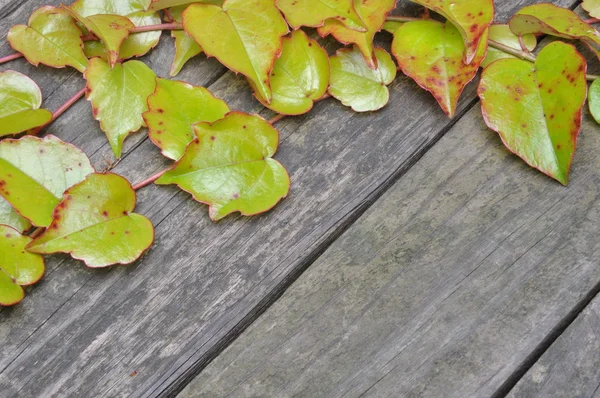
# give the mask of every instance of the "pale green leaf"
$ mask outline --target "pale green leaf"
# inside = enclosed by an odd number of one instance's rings
[[[496,24],[489,27],[489,39],[515,49],[516,50],[521,50],[521,45],[518,37],[513,34],[508,25]],[[481,67],[485,68],[493,62],[500,59],[507,58],[515,58],[514,56],[490,46],[485,60],[481,63]],[[537,45],[537,38],[532,34],[523,35],[523,42],[529,51],[533,51]]]
[[[221,7],[224,1],[225,0],[152,0],[149,9],[152,10],[159,10],[173,7],[186,6],[192,3],[202,3],[215,5]]]
[[[589,89],[589,95],[588,93],[589,101],[589,107],[590,111],[596,122],[600,123],[600,79],[596,79],[591,85]]]
[[[591,16],[595,18],[600,18],[600,0],[584,0],[582,4],[582,6],[590,15]]]
[[[366,31],[366,26],[364,22],[357,13],[353,4],[353,0],[275,0],[276,5],[283,13],[290,26],[297,30],[300,26],[317,27],[322,26],[327,19],[334,19],[338,20],[351,29],[359,31]]]
[[[27,219],[22,216],[13,208],[11,204],[1,197],[0,198],[0,224],[6,225],[11,227],[21,233],[30,229],[33,225]]]
[[[193,38],[188,35],[185,31],[172,31],[171,34],[175,41],[175,55],[169,72],[170,76],[176,76],[181,70],[187,61],[193,57],[201,53],[202,49]]]
[[[386,21],[383,25],[382,30],[384,30],[388,32],[389,33],[394,34],[396,30],[397,29],[404,24],[402,23],[404,22],[390,21]]]

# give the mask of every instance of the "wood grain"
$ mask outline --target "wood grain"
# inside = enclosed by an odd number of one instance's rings
[[[9,396],[152,396],[179,390],[284,291],[349,225],[428,150],[457,120],[447,120],[430,95],[418,89],[412,81],[400,76],[391,87],[391,105],[376,114],[354,114],[331,99],[318,104],[309,116],[286,119],[278,124],[282,135],[281,149],[276,156],[289,170],[293,181],[292,195],[267,215],[253,218],[231,217],[215,225],[209,221],[206,209],[172,187],[149,187],[138,194],[138,211],[150,217],[157,227],[157,243],[142,260],[131,266],[99,271],[87,269],[63,256],[52,257],[44,281],[30,290],[26,299],[20,306],[0,312],[0,389]],[[253,98],[244,80],[218,66],[215,60],[200,56],[187,65],[178,79],[205,86],[236,109],[267,114]],[[91,116],[89,103],[81,101],[46,130],[83,148],[100,170],[113,160],[106,139]],[[126,141],[125,156],[114,170],[136,183],[168,165],[142,131]],[[79,75],[70,70],[34,69],[21,60],[2,66],[0,70],[15,69],[32,75],[42,85],[49,109],[54,109],[85,84]],[[161,76],[166,77],[173,52],[171,39],[164,34],[160,45],[144,60]],[[43,2],[27,0],[18,8],[9,7],[0,20],[3,34],[12,24],[25,22],[30,12]],[[498,5],[499,14],[506,16],[529,1],[509,1]],[[462,114],[474,104],[474,85],[469,86],[459,108]],[[570,5],[572,0],[560,0],[559,4]],[[2,55],[11,52],[3,43]]]

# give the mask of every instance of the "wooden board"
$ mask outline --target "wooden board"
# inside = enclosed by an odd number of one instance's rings
[[[530,398],[537,397],[542,398],[554,397],[577,398],[597,397],[600,393],[600,300],[598,296],[560,336],[531,368],[508,395],[509,398],[526,397]]]
[[[0,388],[9,395],[30,396],[69,395],[154,395],[178,390],[264,310],[353,222],[458,120],[447,120],[432,98],[409,80],[400,76],[391,87],[391,105],[377,114],[357,115],[331,100],[318,104],[309,116],[285,120],[278,125],[282,134],[282,146],[276,157],[289,169],[293,182],[292,195],[268,215],[249,219],[233,216],[215,225],[209,222],[205,208],[171,187],[151,187],[139,192],[139,212],[148,215],[157,227],[157,244],[137,265],[100,271],[89,270],[63,256],[51,258],[45,280],[30,291],[22,305],[0,312]],[[253,99],[245,81],[201,56],[189,64],[178,78],[199,85],[207,85],[218,96],[228,101],[232,109],[263,113],[263,108]],[[105,138],[91,116],[89,103],[81,101],[49,128],[48,132],[82,147],[100,170],[112,159]],[[41,67],[37,70],[21,61],[1,66],[32,74],[41,85],[49,107],[54,109],[85,84],[76,72]],[[126,154],[115,170],[135,183],[168,165],[141,131],[126,142]],[[173,52],[171,40],[165,34],[159,47],[144,60],[162,76],[166,76]],[[14,9],[12,2],[1,16],[0,27],[4,33],[12,24],[25,22],[30,12],[44,2],[31,0]],[[474,105],[474,85],[469,86],[460,105],[460,115]],[[506,16],[528,1],[499,3],[498,12]],[[560,5],[573,4],[572,0],[561,0]],[[4,43],[1,55],[10,53]]]
[[[570,186],[566,188],[533,170],[503,148],[498,135],[486,129],[478,108],[472,110],[305,272],[280,299],[187,387],[180,397],[403,397],[444,397],[499,396],[505,382],[520,373],[539,344],[600,284],[600,179],[598,175],[600,163],[598,126],[586,116]]]

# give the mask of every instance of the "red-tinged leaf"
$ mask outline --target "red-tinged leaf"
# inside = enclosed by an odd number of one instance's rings
[[[478,92],[481,101],[485,121],[490,128],[499,133],[506,147],[530,165],[567,186],[572,160],[581,123],[582,110],[586,97],[586,62],[573,46],[560,42],[554,42],[545,47],[540,53],[535,64],[516,59],[502,59],[491,64],[483,73]]]
[[[289,24],[293,29],[297,29],[302,26],[313,27],[317,27],[322,26],[327,19],[335,19],[339,21],[349,28],[359,31],[366,31],[365,23],[356,12],[353,4],[353,0],[275,0],[276,6],[281,10]]]
[[[392,46],[392,51],[395,56],[402,71],[417,82],[422,87],[431,92],[446,114],[450,117],[454,117],[458,101],[465,87],[476,75],[479,66],[485,57],[487,46],[487,32],[485,32],[478,51],[470,64],[463,62],[464,43],[457,28],[449,22],[445,24],[431,20],[409,22],[404,24],[395,31]]]
[[[477,57],[480,46],[488,27],[492,24],[494,16],[494,5],[493,0],[412,0],[442,15],[455,25],[463,38],[465,47],[464,58],[465,64],[470,64]]]
[[[388,14],[395,6],[396,0],[354,0],[354,7],[357,13],[365,24],[367,28],[367,32],[360,32],[350,29],[343,24],[340,20],[332,19],[327,20],[322,27],[317,28],[319,33],[323,38],[330,34],[334,36],[338,41],[344,44],[356,44],[365,58],[370,67],[374,69],[377,68],[377,61],[374,50],[373,41],[375,34],[381,30]]]

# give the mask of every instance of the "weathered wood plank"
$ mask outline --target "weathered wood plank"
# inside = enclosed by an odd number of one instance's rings
[[[157,243],[145,258],[133,266],[95,272],[61,256],[50,261],[49,273],[41,284],[34,287],[22,305],[0,312],[0,387],[9,395],[30,396],[67,395],[154,395],[171,388],[176,389],[206,363],[308,266],[376,198],[455,123],[445,119],[431,97],[406,78],[400,78],[391,86],[392,105],[377,114],[357,115],[331,100],[318,104],[310,116],[281,121],[282,145],[277,157],[292,173],[293,194],[268,215],[249,219],[233,216],[216,225],[209,222],[205,208],[171,187],[152,187],[139,192],[139,212],[150,216],[157,226]],[[83,147],[99,167],[111,156],[102,134],[91,117],[88,104],[82,101],[49,128],[49,132]],[[115,170],[136,182],[164,167],[166,163],[141,132],[127,141],[127,154]],[[229,102],[232,108],[255,112],[262,111],[243,80],[229,73],[210,86],[213,93]],[[195,84],[210,84],[215,78],[216,62],[200,58],[184,70],[181,78]],[[145,61],[165,77],[172,54],[171,42],[167,37]],[[77,76],[69,80],[70,91],[49,96],[57,105],[84,84]],[[499,3],[499,13],[506,15],[529,1]],[[461,104],[461,113],[473,104],[473,86],[469,87]],[[571,0],[561,0],[561,4],[572,4]]]
[[[187,387],[180,397],[384,397],[488,397],[494,394],[563,318],[600,282],[600,243],[597,238],[600,228],[600,163],[598,126],[586,116],[570,187],[565,188],[533,170],[505,150],[496,134],[486,129],[478,108],[471,111],[311,266],[281,298]]]
[[[531,368],[508,395],[509,398],[526,397],[542,397],[547,398],[554,397],[577,398],[597,397],[600,392],[600,298],[597,297],[560,336]]]

